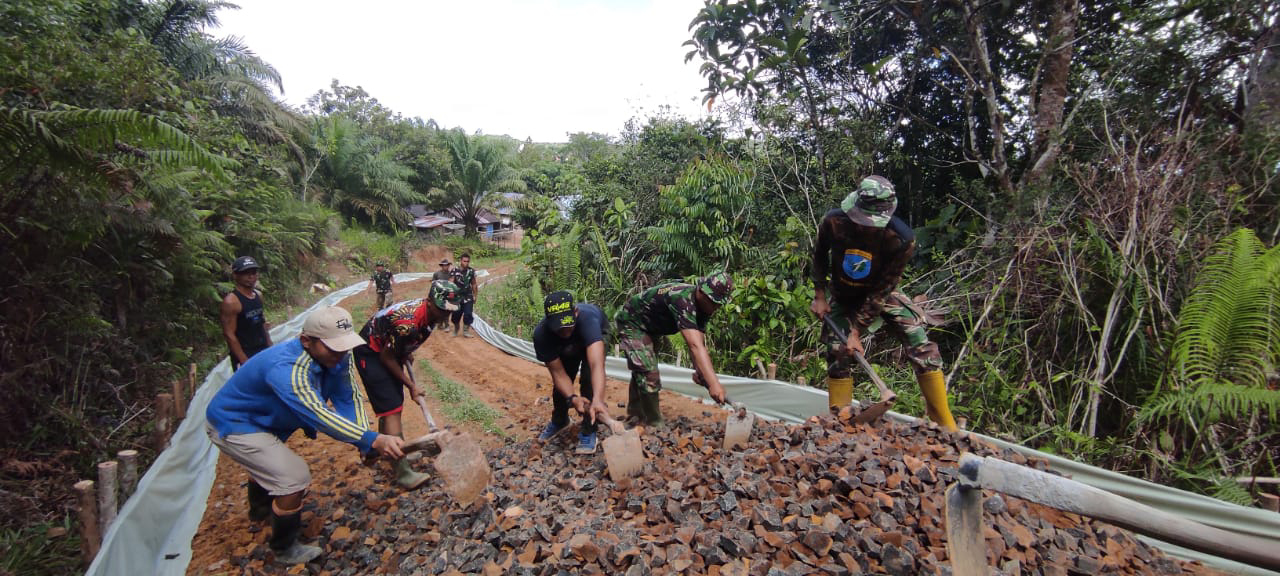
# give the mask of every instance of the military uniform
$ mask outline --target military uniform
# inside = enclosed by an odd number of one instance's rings
[[[662,389],[653,337],[675,334],[690,329],[704,332],[710,316],[698,312],[694,295],[701,290],[716,304],[722,304],[727,300],[732,289],[731,278],[723,272],[702,278],[696,285],[682,282],[668,282],[659,284],[631,297],[615,317],[619,347],[626,358],[631,374],[628,409],[629,416],[652,422],[662,420],[657,408],[657,394]],[[651,413],[644,413],[648,409],[641,405],[652,401]]]
[[[862,333],[872,329],[877,318],[901,342],[926,395],[930,417],[946,426],[954,427],[946,401],[941,371],[943,364],[937,345],[929,340],[926,325],[907,295],[896,289],[914,252],[914,232],[902,220],[892,215],[896,207],[896,195],[891,184],[880,176],[872,176],[863,180],[859,188],[847,197],[840,208],[827,213],[819,225],[813,254],[812,277],[816,289],[826,290],[832,320],[847,333],[852,320]],[[851,403],[852,382],[851,357],[840,338],[824,324],[822,334],[828,365],[828,389],[831,406],[836,407]]]
[[[388,303],[392,301],[392,284],[393,274],[384,268],[383,270],[375,270],[371,278],[371,280],[374,284],[377,295],[377,309],[382,310]]]

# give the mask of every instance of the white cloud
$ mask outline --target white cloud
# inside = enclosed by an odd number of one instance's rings
[[[241,9],[221,11],[222,26],[211,34],[243,36],[247,45],[282,73],[287,101],[297,106],[336,77],[345,85],[359,85],[391,109],[410,117],[433,118],[442,126],[544,141],[564,141],[566,132],[618,133],[628,118],[667,104],[688,118],[702,114],[700,89],[706,84],[698,73],[699,60],[683,63],[688,24],[703,4],[700,0],[510,0],[466,2],[366,0],[362,2],[330,0],[238,0]]]

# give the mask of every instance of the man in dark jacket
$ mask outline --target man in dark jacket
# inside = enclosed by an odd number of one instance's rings
[[[908,296],[896,289],[914,250],[914,234],[910,227],[894,215],[897,203],[893,185],[882,176],[868,176],[842,203],[841,208],[829,211],[819,225],[813,255],[812,276],[815,286],[815,296],[810,309],[821,318],[829,315],[848,335],[843,343],[824,323],[822,339],[826,344],[829,402],[833,408],[851,404],[853,383],[850,362],[853,352],[864,353],[860,337],[878,318],[905,347],[925,399],[929,418],[952,431],[956,429],[947,401],[941,359],[937,345],[929,340],[922,315]]]

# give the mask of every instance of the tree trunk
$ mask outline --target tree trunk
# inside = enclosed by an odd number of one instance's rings
[[[1080,8],[1078,0],[1062,0],[1052,4],[1054,12],[1050,16],[1047,42],[1041,60],[1043,73],[1041,81],[1035,88],[1033,104],[1034,132],[1031,153],[1034,163],[1023,181],[1029,183],[1039,180],[1048,172],[1055,162],[1060,150],[1062,125]]]
[[[1247,84],[1247,99],[1245,111],[1246,131],[1253,133],[1275,131],[1280,124],[1280,21],[1273,21],[1268,29],[1259,40],[1257,47],[1257,56]]]
[[[1015,190],[1009,174],[1005,151],[1005,130],[1003,114],[1000,108],[995,83],[995,76],[991,63],[984,30],[985,20],[980,12],[981,8],[977,0],[969,0],[963,4],[963,15],[971,46],[972,54],[976,64],[973,80],[984,97],[992,142],[988,163],[1000,189],[1012,198],[1016,198]]]

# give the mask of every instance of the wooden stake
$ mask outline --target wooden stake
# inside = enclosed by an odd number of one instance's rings
[[[1265,493],[1259,493],[1260,507],[1275,512],[1280,512],[1280,495],[1277,495]]]
[[[195,363],[191,363],[189,368],[188,377],[188,394],[193,397],[197,388],[197,366]]]
[[[801,376],[797,378],[797,384],[801,386],[803,386],[807,385],[807,378],[803,376]]]
[[[136,450],[120,450],[117,455],[120,465],[120,496],[121,500],[126,500],[133,494],[136,489],[138,480],[137,461],[138,453]]]
[[[174,419],[175,423],[185,418],[185,396],[183,388],[183,381],[177,378],[172,385],[172,394],[174,402]]]
[[[98,464],[98,510],[100,534],[105,535],[110,525],[115,519],[117,512],[117,471],[118,463],[114,461],[107,461]]]
[[[76,483],[73,488],[77,495],[78,507],[78,517],[80,524],[80,532],[82,544],[82,559],[85,566],[89,565],[96,556],[101,545],[101,536],[97,516],[97,507],[94,488],[95,484],[93,480],[83,480]]]
[[[756,360],[756,365],[759,373],[759,377],[763,379],[767,377],[767,372],[762,361],[758,357]]]
[[[769,363],[767,366],[767,375],[769,380],[776,380],[777,368],[777,363]]]
[[[155,404],[156,415],[155,428],[155,436],[154,440],[157,453],[162,452],[167,445],[169,438],[172,419],[173,405],[173,399],[172,394],[157,394]]]

